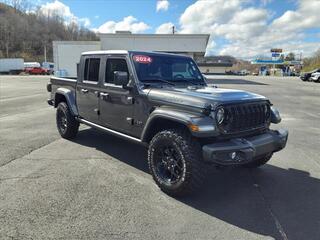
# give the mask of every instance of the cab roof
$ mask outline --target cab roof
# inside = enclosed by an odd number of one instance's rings
[[[119,50],[101,50],[97,51],[90,51],[84,52],[80,55],[100,55],[117,54],[121,55],[134,54],[138,54],[155,55],[163,55],[177,57],[183,57],[190,58],[189,56],[178,54],[162,52],[144,51],[137,51]]]
[[[91,51],[83,52],[82,55],[99,55],[114,54],[126,54],[130,53],[126,50],[101,50],[99,51]]]

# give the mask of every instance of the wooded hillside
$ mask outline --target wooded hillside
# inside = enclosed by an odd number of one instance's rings
[[[320,49],[317,51],[316,51],[312,57],[306,58],[303,60],[304,68],[303,66],[303,71],[308,72],[306,71],[311,71],[315,69],[319,69],[320,67]]]
[[[37,10],[29,11],[21,5],[14,5],[10,6],[0,2],[0,58],[9,58],[22,57],[26,61],[34,61],[43,62],[45,48],[47,53],[47,61],[52,61],[52,41],[57,40],[98,40],[97,34],[83,27],[79,27],[76,23],[72,23],[66,24],[62,16],[44,16]],[[27,1],[23,1],[25,4]]]

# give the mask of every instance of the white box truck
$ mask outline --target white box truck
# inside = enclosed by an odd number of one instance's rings
[[[13,74],[17,74],[21,73],[24,69],[24,59],[20,58],[3,58],[1,59],[0,60],[0,73]]]
[[[54,68],[54,72],[55,76],[62,77],[77,77],[77,65],[79,62],[82,51],[83,52],[101,50],[100,41],[53,41],[53,48]]]

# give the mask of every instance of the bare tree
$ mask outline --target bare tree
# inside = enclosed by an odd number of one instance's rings
[[[27,61],[43,61],[45,48],[47,51],[48,60],[52,60],[52,41],[57,40],[97,40],[98,38],[95,33],[83,27],[79,27],[76,22],[68,23],[64,20],[64,17],[56,14],[49,14],[45,16],[43,14],[39,9],[39,7],[33,6],[28,0],[8,0],[4,3],[0,3],[0,55],[6,57],[22,57]]]

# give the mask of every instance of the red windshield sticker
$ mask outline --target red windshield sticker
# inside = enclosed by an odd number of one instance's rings
[[[148,64],[152,62],[152,58],[148,56],[140,55],[136,55],[134,56],[133,57],[134,61],[139,63]]]

